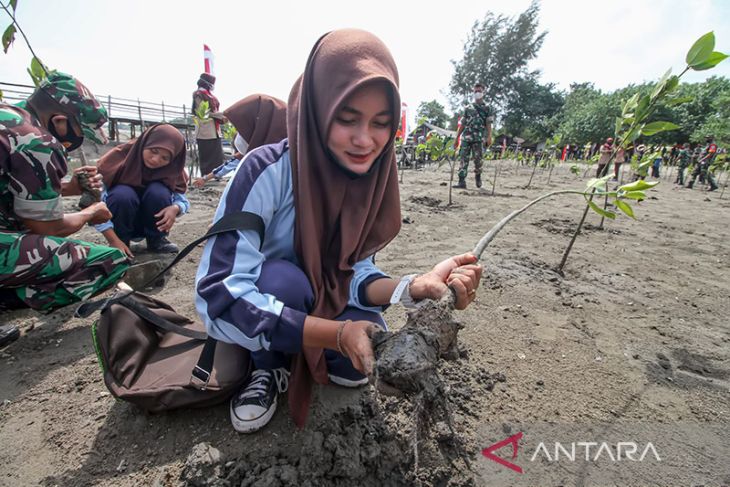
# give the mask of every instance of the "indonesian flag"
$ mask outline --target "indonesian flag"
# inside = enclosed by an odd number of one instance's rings
[[[400,126],[396,134],[396,138],[400,138],[405,140],[408,134],[407,121],[407,105],[404,101],[401,104],[401,121]]]
[[[211,50],[208,46],[204,44],[204,72],[213,75],[214,73],[214,58],[213,54]]]
[[[454,149],[457,150],[459,149],[461,135],[459,135],[456,139],[454,145]],[[459,117],[457,123],[457,133],[462,126],[462,118],[464,117]]]

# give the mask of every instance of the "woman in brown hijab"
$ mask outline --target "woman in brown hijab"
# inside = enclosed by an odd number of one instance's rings
[[[225,116],[238,131],[233,143],[237,151],[231,159],[204,176],[193,180],[193,185],[198,188],[203,187],[206,182],[214,178],[218,180],[227,174],[235,170],[246,154],[252,150],[263,145],[278,142],[287,137],[286,128],[286,103],[278,98],[263,94],[255,94],[242,99],[223,112]]]
[[[168,124],[156,124],[147,129],[139,139],[130,141],[107,152],[98,162],[98,171],[102,176],[106,190],[103,196],[113,216],[111,221],[95,226],[105,237],[110,245],[122,250],[131,257],[130,241],[145,238],[148,251],[160,253],[177,253],[179,248],[173,243],[168,241],[166,237],[179,215],[186,213],[190,205],[184,194],[187,188],[185,169],[185,141],[179,130]]]
[[[374,255],[399,233],[401,219],[394,146],[400,104],[397,69],[389,51],[377,37],[360,30],[349,29],[330,32],[318,40],[311,52],[302,76],[296,82],[289,97],[287,119],[288,140],[261,148],[250,155],[227,186],[215,217],[245,210],[259,223],[248,230],[217,236],[205,246],[196,281],[196,306],[212,337],[251,349],[255,369],[248,382],[231,401],[231,420],[236,431],[251,432],[262,428],[275,413],[278,393],[289,387],[289,404],[296,424],[304,426],[313,382],[357,387],[367,383],[373,367],[372,332],[385,324],[380,313],[390,303],[400,302],[410,306],[421,299],[441,297],[451,284],[457,294],[457,308],[465,308],[474,298],[481,273],[475,257],[469,254],[448,258],[426,273],[392,280],[374,265]]]

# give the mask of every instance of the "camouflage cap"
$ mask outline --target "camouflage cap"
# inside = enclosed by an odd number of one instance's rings
[[[84,137],[104,145],[108,140],[101,127],[108,121],[107,111],[86,86],[69,74],[53,71],[41,83],[38,89],[42,90],[58,104],[64,114],[68,115],[71,121]]]

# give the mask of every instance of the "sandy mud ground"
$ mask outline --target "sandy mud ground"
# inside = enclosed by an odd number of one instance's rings
[[[61,312],[45,318],[26,311],[0,318],[21,325],[23,337],[0,352],[0,485],[80,486],[185,485],[275,486],[372,485],[730,485],[730,282],[730,194],[680,189],[664,179],[648,200],[634,206],[639,222],[622,216],[600,229],[595,214],[578,240],[562,277],[553,271],[583,209],[578,196],[546,201],[502,232],[482,258],[486,269],[476,303],[454,316],[462,323],[459,358],[443,362],[439,372],[447,388],[453,427],[439,417],[418,440],[418,469],[415,464],[413,407],[407,400],[382,397],[368,387],[355,391],[329,386],[317,388],[310,421],[303,431],[295,429],[283,400],[272,422],[262,431],[244,437],[230,427],[228,405],[151,416],[111,397],[104,386],[91,340],[90,323]],[[470,189],[453,191],[454,204],[448,207],[448,167],[405,172],[401,189],[403,225],[399,237],[376,258],[380,267],[393,276],[422,271],[449,255],[471,250],[485,230],[507,213],[550,189],[582,188],[586,182],[562,167],[555,171],[548,187],[547,174],[538,171],[530,189],[524,189],[531,170],[505,161],[493,196],[489,181],[482,190]],[[661,462],[651,453],[641,462],[611,461],[604,450],[602,458],[585,460],[582,448],[574,461],[552,461],[553,443],[593,441],[620,441],[654,444]],[[220,183],[190,193],[193,209],[174,228],[170,239],[182,245],[206,231],[224,184]],[[195,316],[192,288],[201,248],[197,249],[177,267],[165,287],[154,293],[188,316]],[[513,459],[510,445],[494,453],[522,468],[522,474],[482,456],[482,449],[520,433],[519,452]],[[392,329],[405,324],[404,309],[394,306],[384,314]],[[550,444],[549,455],[532,456],[541,441]],[[101,242],[91,228],[81,238]],[[491,163],[484,176],[494,175]]]

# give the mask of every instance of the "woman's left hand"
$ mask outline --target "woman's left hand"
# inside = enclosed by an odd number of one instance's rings
[[[464,309],[475,299],[483,268],[477,264],[477,258],[471,252],[446,259],[435,266],[430,272],[416,277],[410,285],[410,293],[413,300],[427,299],[439,299],[447,293],[449,287],[453,288],[456,296],[455,309]]]
[[[173,226],[180,211],[180,207],[176,204],[172,204],[154,215],[157,220],[157,229],[162,232],[169,232]]]

